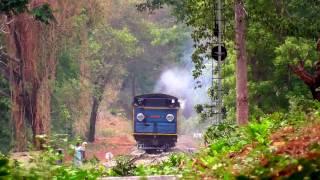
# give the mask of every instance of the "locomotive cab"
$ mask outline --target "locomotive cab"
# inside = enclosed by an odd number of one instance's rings
[[[180,105],[176,97],[164,94],[143,94],[145,95],[135,96],[133,102],[133,135],[137,143],[139,149],[148,150],[165,150],[169,149],[174,146],[177,141],[177,132],[178,112]]]

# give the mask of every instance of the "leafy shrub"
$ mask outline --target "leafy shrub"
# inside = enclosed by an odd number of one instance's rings
[[[185,163],[187,163],[186,162],[188,158],[185,154],[181,153],[177,153],[170,155],[169,159],[164,161],[159,164],[150,166],[146,166],[142,165],[137,166],[135,170],[133,171],[135,172],[134,174],[138,176],[157,175],[164,175],[181,174],[181,165]]]
[[[206,133],[205,138],[207,138],[210,145],[208,150],[208,154],[212,156],[216,156],[220,154],[228,153],[238,151],[246,145],[255,142],[257,142],[263,145],[268,145],[268,136],[271,132],[272,126],[272,121],[267,118],[265,118],[259,122],[252,122],[247,125],[248,126],[238,127],[236,125],[228,124],[221,124],[217,126],[213,126],[209,127]]]
[[[306,112],[306,113],[318,111],[320,110],[320,102],[316,100],[310,99],[304,97],[298,96],[290,96],[289,99],[289,105],[290,103],[289,109],[289,113],[294,113],[298,111],[302,112]]]
[[[42,152],[35,157],[31,163],[29,168],[27,167],[21,167],[25,171],[29,173],[20,175],[23,177],[33,179],[31,178],[37,179],[41,178],[46,177],[50,179],[95,179],[101,176],[104,172],[104,167],[93,164],[87,163],[80,167],[76,167],[69,165],[58,163],[62,159],[62,155],[58,153],[55,149],[48,147],[47,151]]]
[[[128,156],[121,156],[116,159],[116,166],[111,169],[113,170],[109,172],[109,175],[114,176],[129,176],[134,174],[134,170],[136,167],[133,162],[131,158]]]
[[[6,177],[10,174],[9,169],[10,169],[9,164],[9,159],[5,156],[1,154],[0,155],[0,179],[4,179]]]
[[[28,162],[21,163],[15,160],[12,160],[5,156],[0,154],[0,179],[62,179],[60,180],[69,179],[96,179],[106,174],[104,166],[98,165],[94,163],[89,162],[80,167],[76,167],[72,165],[68,164],[62,164],[61,161],[64,156],[55,149],[51,148],[51,146],[46,146],[46,150],[39,152],[29,152],[31,157]]]
[[[270,133],[272,125],[272,122],[267,119],[265,119],[261,122],[253,122],[248,124],[248,126],[244,129],[246,130],[246,134],[250,141],[256,141],[262,144],[266,145],[266,144],[268,140],[267,138]]]
[[[261,179],[276,179],[280,176],[286,179],[317,179],[320,175],[320,162],[319,158],[315,158],[311,159],[304,158],[296,159],[292,157],[288,156],[282,156],[269,154],[267,155],[268,163],[262,166],[262,165],[257,163],[252,166],[252,169],[247,172],[240,175],[236,176],[236,179],[251,179],[254,177]]]
[[[234,132],[237,126],[234,124],[224,123],[220,123],[222,124],[214,125],[210,126],[207,130],[204,137],[206,142],[210,144],[215,141],[215,140],[219,138],[230,137],[232,133],[233,132]]]
[[[289,102],[290,106],[289,107],[288,119],[289,119],[291,124],[296,124],[303,123],[306,118],[307,115],[313,115],[319,118],[320,118],[320,102],[315,100],[309,99],[303,97],[297,96],[292,96],[291,98],[290,96]]]

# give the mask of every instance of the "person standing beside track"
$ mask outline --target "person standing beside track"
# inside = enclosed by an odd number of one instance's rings
[[[76,145],[74,153],[74,157],[73,161],[75,166],[78,167],[80,167],[82,165],[83,157],[83,153],[81,151],[82,147],[81,147],[79,142],[77,143],[76,144]]]

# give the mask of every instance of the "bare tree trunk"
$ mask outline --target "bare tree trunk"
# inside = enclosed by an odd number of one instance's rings
[[[26,131],[25,122],[25,110],[23,102],[23,98],[20,94],[21,91],[22,93],[22,82],[19,82],[15,83],[11,81],[10,85],[11,87],[12,97],[11,95],[12,100],[11,111],[11,115],[14,132],[14,151],[20,152],[25,151],[26,151],[27,147]]]
[[[34,104],[31,105],[35,108],[34,116],[32,126],[34,143],[37,148],[41,148],[42,144],[42,140],[37,138],[36,136],[39,135],[49,135],[50,133],[51,117],[50,113],[51,107],[51,88],[49,85],[49,81],[48,77],[44,77],[46,78],[40,83],[40,85],[35,94],[35,99]]]
[[[88,141],[90,142],[94,142],[95,138],[95,133],[96,123],[98,112],[99,106],[103,98],[103,94],[105,90],[106,86],[111,80],[112,77],[111,76],[115,69],[117,65],[116,64],[112,66],[110,70],[106,72],[107,73],[102,76],[98,76],[96,80],[95,80],[93,84],[97,88],[96,90],[97,94],[93,94],[93,98],[92,96],[93,101],[90,119],[90,125],[88,135]]]
[[[22,51],[22,47],[19,38],[18,34],[15,30],[14,24],[9,26],[10,30],[10,35],[7,40],[8,44],[9,55],[15,58],[20,59],[21,62],[17,64],[16,62],[9,61],[9,68],[10,74],[9,79],[11,91],[11,103],[12,101],[11,110],[11,115],[14,132],[14,151],[20,152],[26,150],[27,146],[26,130],[25,121],[25,110],[23,94],[24,85],[23,84],[23,72]]]
[[[243,0],[235,0],[235,42],[237,54],[236,73],[236,92],[237,96],[236,101],[236,106],[237,104],[236,111],[237,123],[241,125],[249,123],[248,122],[248,101],[247,78],[247,63],[246,54],[245,33],[246,29],[245,28],[245,13],[244,4]]]
[[[26,134],[25,125],[26,119],[31,124],[33,135],[33,140],[37,148],[40,148],[39,141],[35,140],[37,135],[48,134],[50,133],[50,101],[51,91],[50,82],[54,79],[56,63],[55,57],[56,51],[55,41],[56,43],[55,30],[55,25],[45,25],[31,17],[29,14],[24,13],[13,17],[14,21],[9,25],[10,33],[7,37],[7,46],[8,52],[11,57],[19,59],[21,63],[11,63],[9,67],[11,72],[10,84],[12,93],[12,120],[15,131],[14,140],[15,138],[15,151],[22,151],[26,149]],[[48,1],[46,0],[34,0],[30,2],[30,6],[33,7]]]
[[[99,98],[95,97],[92,97],[93,101],[91,113],[90,120],[90,126],[88,136],[88,141],[90,142],[94,142],[95,138],[95,130],[97,117],[100,101],[101,103],[101,99],[99,102]]]

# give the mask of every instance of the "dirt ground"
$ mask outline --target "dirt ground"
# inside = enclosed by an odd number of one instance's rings
[[[106,161],[105,156],[106,152],[111,152],[115,156],[129,154],[135,146],[135,142],[131,134],[132,133],[131,126],[131,122],[125,118],[120,116],[114,116],[110,114],[100,116],[97,122],[96,129],[96,137],[94,142],[88,144],[87,150],[87,154],[88,158],[96,157],[102,162]]]

